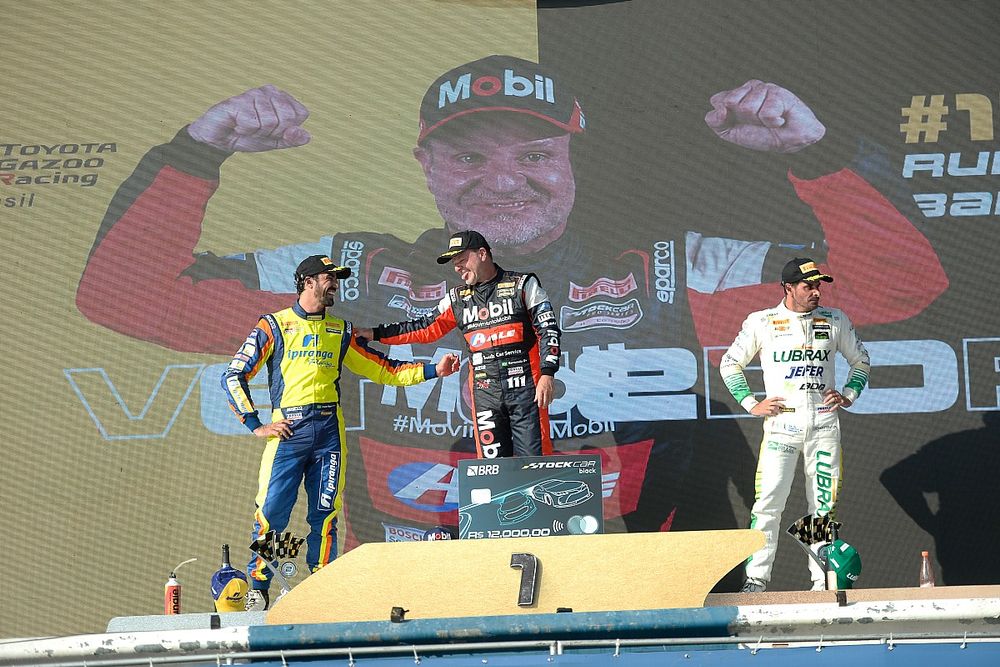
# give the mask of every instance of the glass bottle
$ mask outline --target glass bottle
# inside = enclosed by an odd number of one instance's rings
[[[928,551],[922,551],[921,554],[922,558],[919,576],[919,587],[935,587],[935,577]]]

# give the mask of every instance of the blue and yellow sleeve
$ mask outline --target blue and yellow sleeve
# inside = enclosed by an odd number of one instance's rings
[[[418,362],[408,362],[392,359],[365,344],[359,344],[357,337],[352,337],[343,363],[354,373],[366,377],[376,383],[399,386],[413,385],[437,377],[435,364]]]
[[[272,352],[274,344],[274,333],[268,321],[262,317],[243,343],[222,375],[221,382],[230,407],[240,420],[251,432],[262,425],[250,394],[249,382],[266,362]]]

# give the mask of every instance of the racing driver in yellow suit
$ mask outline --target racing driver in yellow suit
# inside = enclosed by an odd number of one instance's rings
[[[344,422],[340,404],[340,375],[343,366],[380,384],[410,385],[454,373],[460,367],[457,355],[447,353],[435,364],[392,360],[354,338],[352,324],[326,311],[335,301],[339,280],[349,277],[352,269],[336,265],[328,256],[316,255],[303,259],[294,274],[299,299],[289,308],[262,316],[223,374],[222,383],[232,409],[254,434],[267,439],[260,467],[252,536],[255,541],[270,531],[284,531],[297,496],[299,483],[303,479],[309,505],[306,517],[311,529],[307,539],[307,564],[312,572],[332,561],[337,555],[336,518],[342,506],[346,455]],[[266,365],[273,420],[266,425],[261,422],[247,383]],[[271,575],[262,559],[255,556],[248,565],[253,591],[247,600],[266,608]]]

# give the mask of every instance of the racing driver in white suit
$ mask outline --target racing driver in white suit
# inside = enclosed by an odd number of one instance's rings
[[[766,538],[765,545],[747,560],[744,592],[763,592],[769,582],[777,545],[781,518],[799,456],[803,456],[809,513],[819,516],[833,515],[841,482],[842,462],[838,408],[851,406],[867,384],[870,368],[869,355],[847,316],[838,309],[820,307],[820,282],[833,282],[833,278],[823,273],[810,258],[796,258],[787,263],[782,272],[784,299],[777,307],[751,313],[721,362],[720,372],[733,397],[750,413],[764,418],[764,431],[755,478],[755,497],[750,527],[763,531]],[[759,352],[766,398],[758,401],[749,387],[743,370]],[[835,352],[840,352],[850,365],[847,381],[841,390],[836,389]],[[809,564],[814,591],[825,589],[825,577],[819,566],[810,559]]]

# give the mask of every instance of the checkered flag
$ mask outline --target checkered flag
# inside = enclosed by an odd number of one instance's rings
[[[827,570],[827,554],[832,544],[837,538],[837,534],[843,523],[833,521],[828,514],[821,516],[807,515],[799,519],[787,528],[786,532],[796,539],[797,543],[806,551],[807,555],[823,569]]]
[[[270,531],[254,541],[249,546],[250,550],[266,561],[271,561],[275,559],[274,550],[274,532]]]
[[[802,517],[788,527],[786,532],[796,539],[800,543],[806,546],[823,543],[832,543],[836,538],[836,534],[842,526],[841,522],[833,521],[829,515],[815,516],[810,514]]]
[[[271,561],[279,559],[292,559],[296,558],[305,539],[296,537],[289,531],[279,534],[274,531],[269,531],[249,545],[249,549],[266,561]]]
[[[306,539],[293,536],[291,532],[286,531],[279,536],[274,535],[274,553],[276,558],[281,559],[293,559],[297,557],[301,546]]]
[[[249,545],[249,549],[263,560],[263,564],[271,573],[273,578],[279,585],[282,591],[279,599],[291,589],[290,585],[277,566],[278,558],[293,559],[298,555],[301,545],[305,542],[305,538],[298,538],[287,531],[279,535],[273,531],[269,531]]]

